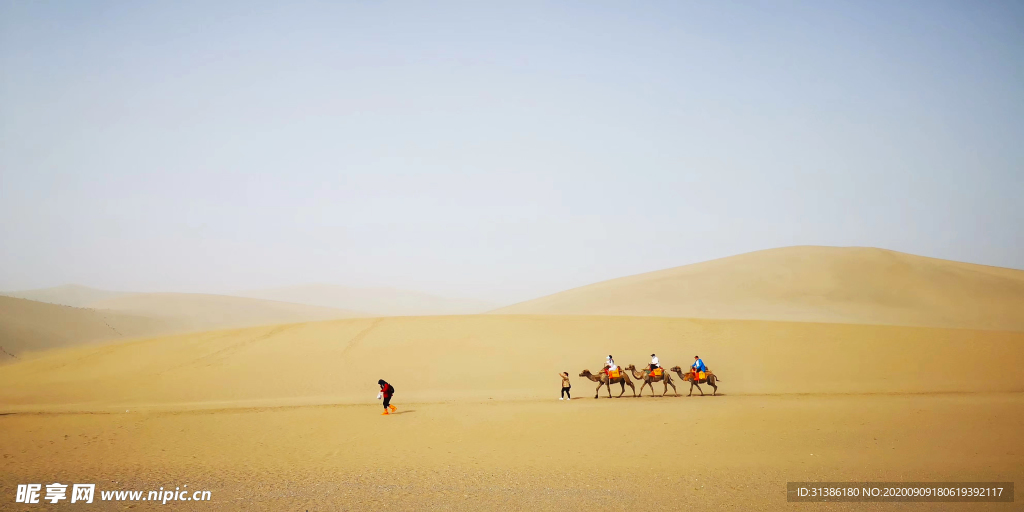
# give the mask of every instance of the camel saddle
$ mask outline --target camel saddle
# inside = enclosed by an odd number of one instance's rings
[[[659,367],[660,368],[655,368],[651,373],[652,378],[653,377],[661,377],[663,374],[663,369]]]
[[[616,369],[617,370],[608,370],[607,373],[609,378],[612,379],[619,378],[620,376],[620,370]]]

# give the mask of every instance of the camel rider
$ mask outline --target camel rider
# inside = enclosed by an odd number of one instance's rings
[[[660,363],[659,359],[656,355],[652,353],[651,356],[651,361],[649,365],[649,369],[652,373],[656,368],[660,368]]]
[[[698,372],[706,372],[707,368],[704,363],[699,356],[695,355],[695,361],[691,367],[693,375],[694,381],[698,380]]]
[[[617,366],[614,361],[612,355],[607,356],[606,364],[604,368],[605,373],[608,374],[612,371],[617,370]]]

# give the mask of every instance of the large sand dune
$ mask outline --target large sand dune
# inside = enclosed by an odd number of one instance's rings
[[[13,410],[197,407],[229,407],[324,403],[364,403],[372,401],[378,377],[392,381],[407,400],[473,399],[527,399],[557,396],[557,371],[570,371],[579,395],[591,394],[595,385],[576,376],[584,367],[597,371],[606,354],[613,353],[620,364],[645,364],[651,352],[657,352],[666,365],[688,365],[697,352],[721,378],[724,393],[887,393],[891,392],[1024,391],[1024,333],[887,326],[629,317],[481,316],[370,318],[271,326],[163,337],[115,344],[62,349],[0,369],[0,405]]]
[[[391,288],[363,288],[332,285],[311,284],[305,285],[239,292],[234,295],[238,296],[367,312],[376,316],[406,316],[467,314],[482,313],[494,308],[497,305],[473,299],[462,299],[442,297],[425,293]]]
[[[496,310],[505,314],[616,315],[751,319],[968,328],[1024,331],[1024,271],[949,261],[872,248],[790,247],[749,253],[711,261],[611,280],[547,296]]]

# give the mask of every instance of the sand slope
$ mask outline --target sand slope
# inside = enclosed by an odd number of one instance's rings
[[[349,311],[335,309],[241,298],[191,294],[126,294],[97,302],[98,308],[80,308],[0,296],[0,363],[13,361],[28,351],[37,351],[82,343],[127,339],[237,327],[352,317],[359,315]]]
[[[29,351],[38,351],[82,343],[130,338],[167,331],[169,326],[157,319],[109,311],[105,312],[0,296],[0,362],[9,362]]]
[[[0,292],[0,295],[19,298],[48,303],[76,307],[88,307],[95,302],[130,294],[132,292],[122,292],[103,290],[72,284],[48,288],[6,292]]]
[[[360,313],[340,309],[219,295],[171,293],[147,293],[126,295],[90,303],[91,307],[100,311],[117,312],[160,319],[174,325],[176,332],[187,332],[259,325],[263,325],[365,316]]]
[[[316,284],[239,292],[237,296],[361,311],[382,316],[408,316],[470,314],[480,313],[493,309],[497,305],[472,299],[461,299],[442,297],[419,292],[389,288],[363,288]]]
[[[583,368],[598,369],[606,354],[613,353],[620,364],[644,364],[653,350],[666,365],[687,365],[697,352],[721,378],[724,393],[861,393],[865,392],[1024,391],[1024,333],[884,326],[635,317],[603,317],[474,315],[468,316],[355,319],[219,331],[58,350],[0,368],[0,409],[27,410],[163,407],[226,407],[326,403],[372,403],[378,377],[394,382],[404,400],[521,399],[558,396],[558,371],[570,371],[578,396],[592,395],[595,384],[576,376]],[[974,371],[962,370],[965,360]]]
[[[807,247],[773,249],[602,282],[499,309],[496,314],[621,315],[754,319],[946,327],[1024,331],[1024,271],[941,260],[874,248]]]

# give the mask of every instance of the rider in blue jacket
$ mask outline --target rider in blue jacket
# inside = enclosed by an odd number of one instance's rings
[[[704,363],[699,357],[695,355],[695,361],[691,367],[693,369],[697,371],[702,371],[706,372],[707,368]]]

